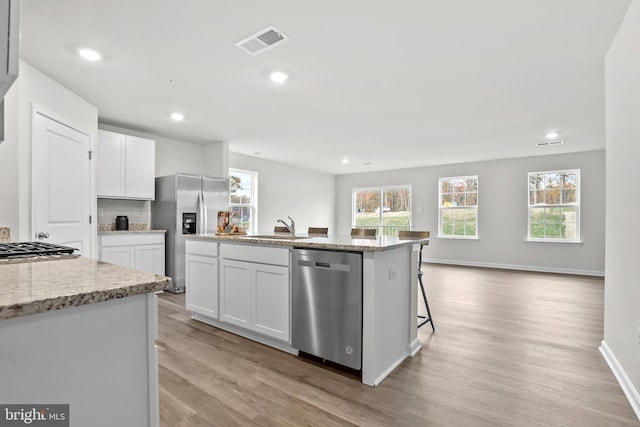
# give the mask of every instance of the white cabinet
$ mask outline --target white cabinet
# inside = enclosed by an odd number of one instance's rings
[[[252,328],[256,331],[282,340],[289,341],[289,299],[290,295],[289,288],[289,267],[254,264],[252,278],[253,303],[252,310]]]
[[[126,135],[110,131],[98,130],[98,197],[143,200],[153,200],[155,196],[155,141],[148,139]]]
[[[218,265],[217,248],[218,244],[213,242],[206,242],[186,241],[186,262],[185,266],[186,280],[186,308],[192,312],[199,313],[214,319],[218,319],[219,310],[218,305]]]
[[[134,258],[135,256],[135,248],[132,246],[117,246],[113,247],[101,247],[101,261],[107,262],[129,268],[135,268]]]
[[[289,342],[290,316],[289,249],[225,244],[220,244],[220,320],[284,341]]]
[[[251,319],[251,309],[252,291],[251,286],[252,264],[248,262],[244,262],[224,259],[221,263],[220,292],[220,320],[250,329],[252,324]]]
[[[130,234],[117,234],[100,236],[100,260],[130,268],[161,275],[165,275],[165,237],[164,233],[132,233]]]

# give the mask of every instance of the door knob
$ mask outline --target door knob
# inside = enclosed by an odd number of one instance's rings
[[[45,239],[49,238],[49,233],[45,232],[39,232],[36,237],[39,239]]]

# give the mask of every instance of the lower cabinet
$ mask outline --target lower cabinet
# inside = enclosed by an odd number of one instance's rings
[[[165,237],[163,233],[133,233],[129,234],[124,234],[102,235],[99,240],[100,250],[100,260],[129,268],[130,268],[161,275],[165,275]]]
[[[289,341],[289,267],[269,265],[241,261],[222,259],[221,264],[220,287],[220,320],[258,332],[285,341]]]
[[[187,253],[186,258],[185,270],[186,286],[186,308],[191,311],[198,313],[217,319],[219,314],[218,307],[219,303],[218,294],[218,258],[214,257]]]
[[[240,245],[221,245],[220,272],[220,320],[234,325],[249,329],[279,340],[290,342],[290,297],[289,250],[281,248],[257,247],[248,248]],[[228,258],[242,258],[243,256],[249,259],[232,259]]]

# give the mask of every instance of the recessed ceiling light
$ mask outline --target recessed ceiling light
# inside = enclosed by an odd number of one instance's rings
[[[175,121],[180,121],[184,120],[185,116],[183,113],[175,112],[173,113],[171,113],[171,118]]]
[[[550,132],[549,132],[544,136],[548,139],[554,139],[558,137],[560,133],[553,131]]]
[[[348,164],[349,162],[349,160],[345,158],[341,160],[342,164]]]
[[[98,61],[101,59],[101,55],[97,51],[87,48],[78,48],[77,51],[80,56],[85,59],[91,61]]]
[[[270,74],[270,80],[275,83],[280,84],[281,84],[287,81],[289,77],[289,75],[283,72],[279,71],[275,71]]]

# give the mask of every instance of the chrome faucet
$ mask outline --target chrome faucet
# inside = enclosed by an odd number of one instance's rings
[[[281,219],[278,219],[277,222],[282,223],[287,229],[293,238],[295,238],[295,223],[293,219],[289,216],[288,215],[288,219],[292,222],[291,223],[290,225]]]

